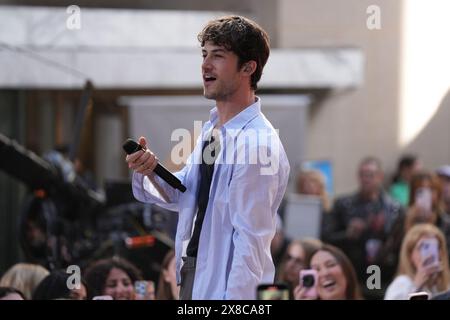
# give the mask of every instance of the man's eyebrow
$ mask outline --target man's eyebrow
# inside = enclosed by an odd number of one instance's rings
[[[211,53],[225,53],[228,51],[225,49],[221,48],[218,48],[210,50]],[[206,49],[202,49],[202,53],[206,53],[207,51]]]

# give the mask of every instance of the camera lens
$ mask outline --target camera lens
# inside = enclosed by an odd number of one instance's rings
[[[306,287],[313,287],[315,283],[315,280],[313,276],[311,275],[305,275],[303,278],[303,286]]]

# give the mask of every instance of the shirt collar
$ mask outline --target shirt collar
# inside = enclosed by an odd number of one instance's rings
[[[233,129],[242,129],[244,126],[261,112],[261,107],[260,98],[256,96],[256,101],[252,104],[247,107],[239,113],[225,123],[222,128],[226,130]],[[213,128],[217,124],[218,120],[218,114],[217,107],[214,107],[210,112],[210,121]]]

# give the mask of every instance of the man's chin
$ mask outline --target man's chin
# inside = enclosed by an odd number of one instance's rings
[[[203,94],[205,98],[215,100],[216,96],[215,94],[206,92],[205,90],[204,93],[205,94]]]

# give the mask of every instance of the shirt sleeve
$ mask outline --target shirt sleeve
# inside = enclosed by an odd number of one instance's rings
[[[412,280],[408,276],[402,275],[395,278],[394,280],[389,286],[386,291],[384,300],[407,300],[410,293],[414,293],[417,289]]]
[[[275,219],[274,215],[278,192],[280,177],[278,173],[266,175],[261,174],[262,165],[257,164],[237,165],[231,179],[229,190],[229,204],[231,220],[234,230],[232,238],[234,249],[231,267],[224,299],[255,299],[257,286],[261,283],[266,263],[270,260],[270,245],[275,232]]]
[[[155,181],[168,197],[168,201],[167,202],[158,190],[148,177],[143,175],[139,173],[134,172],[132,180],[132,188],[134,197],[138,200],[145,203],[150,203],[155,204],[169,210],[174,211],[178,211],[178,202],[180,194],[179,190],[175,189],[155,174],[154,179]],[[187,165],[180,171],[176,173],[175,172],[175,176],[183,182],[187,171]]]

